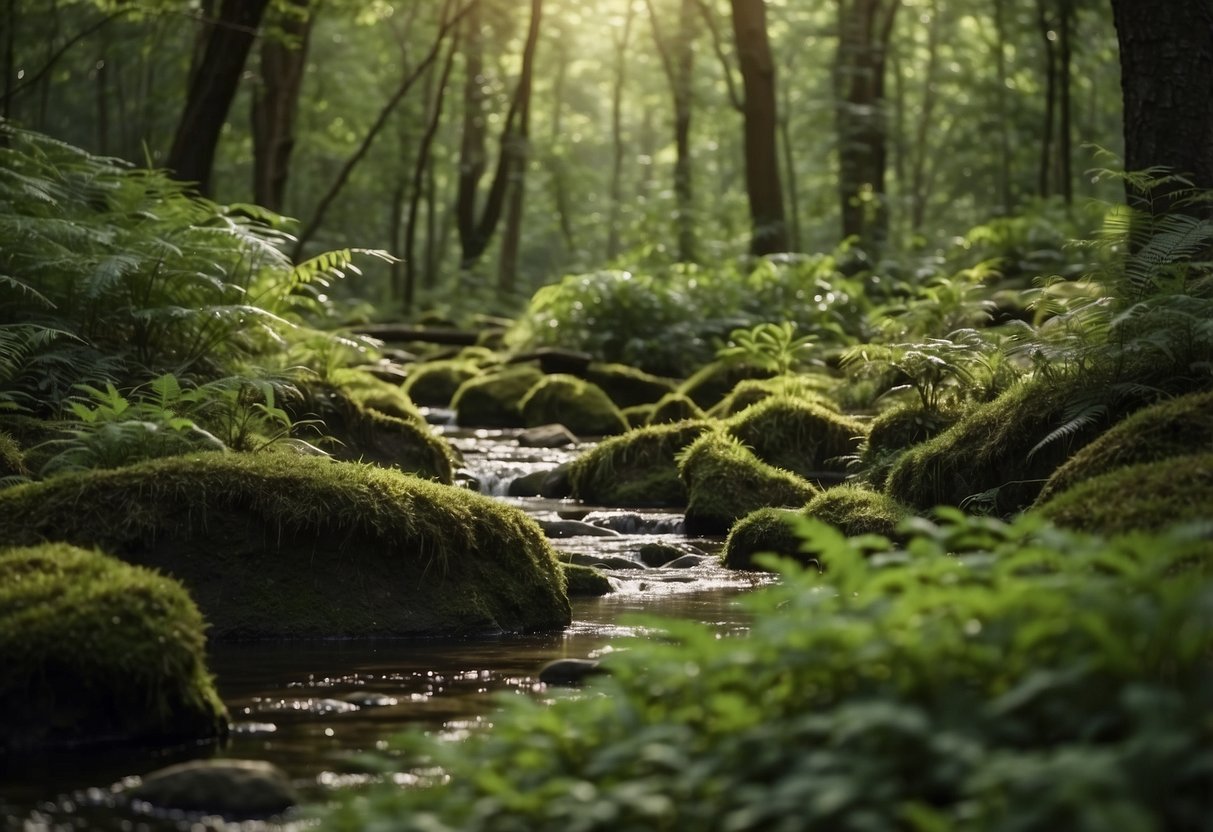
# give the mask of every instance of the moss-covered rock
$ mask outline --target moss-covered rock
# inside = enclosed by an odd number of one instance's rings
[[[642,427],[649,424],[649,420],[656,407],[656,404],[644,404],[623,408],[621,412],[631,429]]]
[[[766,399],[735,415],[725,422],[726,431],[750,447],[759,458],[771,465],[789,470],[809,479],[836,479],[846,471],[845,457],[856,452],[867,428],[864,423],[807,400],[785,395],[778,395]]]
[[[684,526],[689,534],[725,534],[738,519],[762,507],[803,506],[818,493],[818,489],[794,473],[769,465],[757,457],[738,440],[720,431],[713,430],[700,436],[679,455],[678,470],[689,494]]]
[[[452,398],[450,406],[456,410],[458,423],[463,426],[484,427],[525,427],[526,423],[521,410],[521,401],[531,388],[545,376],[538,368],[527,365],[511,365],[470,379],[461,385]]]
[[[354,368],[345,368],[333,371],[328,378],[329,385],[340,389],[351,399],[364,408],[375,410],[385,415],[424,425],[424,418],[414,402],[399,384],[386,381],[365,370]]]
[[[652,425],[673,423],[693,419],[703,419],[705,415],[704,411],[691,399],[680,393],[669,393],[654,405],[647,418],[647,424]]]
[[[21,477],[28,476],[28,471],[26,467],[22,450],[15,440],[8,433],[0,432],[0,480],[10,477]]]
[[[710,410],[727,396],[741,381],[749,379],[766,379],[772,376],[771,372],[742,365],[723,364],[718,362],[713,362],[703,367],[680,385],[677,390],[692,399],[703,409]]]
[[[1046,483],[1037,500],[1040,505],[1080,482],[1124,466],[1158,461],[1169,458],[1213,451],[1213,391],[1178,397],[1144,408],[1115,425],[1075,454],[1055,471]]]
[[[403,385],[403,392],[419,405],[430,407],[449,407],[456,392],[464,383],[483,374],[481,368],[471,361],[464,359],[449,359],[420,363],[413,367]]]
[[[1057,494],[1034,510],[1060,526],[1103,534],[1115,534],[1136,531],[1156,531],[1177,523],[1195,521],[1213,521],[1213,453],[1171,457],[1155,462],[1115,468],[1108,472],[1082,481],[1065,491]]]
[[[761,508],[745,516],[733,525],[726,539],[722,555],[723,564],[728,568],[740,570],[762,570],[753,561],[754,554],[771,553],[796,559],[803,563],[809,563],[810,557],[800,552],[800,540],[793,530],[792,520],[802,513],[795,510],[772,508]]]
[[[568,602],[552,551],[539,527],[521,512],[470,492],[376,467],[280,454],[208,454],[159,460],[126,468],[66,476],[0,491],[0,545],[21,545],[51,540],[98,546],[130,562],[157,568],[183,582],[210,622],[213,638],[392,636],[546,630],[562,627],[570,620]]]
[[[111,742],[163,745],[220,737],[227,732],[227,715],[205,666],[205,625],[197,608],[178,582],[96,552],[59,543],[0,551],[0,730],[6,752],[25,748]]]
[[[897,540],[900,536],[897,531],[899,524],[911,514],[908,508],[885,494],[853,484],[844,484],[826,490],[811,500],[802,511],[804,515],[830,524],[848,536],[875,534]]]
[[[643,507],[680,507],[687,504],[687,492],[678,472],[675,455],[711,427],[707,421],[689,421],[680,423],[634,429],[620,436],[610,438],[577,458],[568,470],[572,496],[584,502],[608,506]]]
[[[567,580],[567,590],[569,597],[599,597],[609,594],[614,591],[609,579],[605,574],[598,569],[584,565],[568,563],[560,565]]]
[[[837,404],[826,395],[826,391],[834,384],[833,380],[821,375],[781,375],[766,379],[745,379],[736,384],[726,396],[711,408],[710,415],[719,418],[727,418],[773,396],[789,396],[809,401],[831,410],[838,410]]]
[[[675,386],[671,381],[650,374],[636,368],[621,364],[609,363],[591,363],[582,376],[599,387],[621,408],[654,403],[673,391]]]
[[[622,433],[628,429],[627,422],[619,409],[603,391],[594,384],[570,375],[554,374],[540,379],[525,395],[520,404],[525,422],[530,427],[549,424],[561,424],[579,436],[602,436]]]
[[[860,465],[863,477],[874,486],[883,487],[892,466],[902,451],[937,436],[955,424],[963,416],[960,411],[947,411],[927,410],[920,403],[916,402],[891,408],[881,413],[869,424],[866,439],[862,444],[860,452]]]

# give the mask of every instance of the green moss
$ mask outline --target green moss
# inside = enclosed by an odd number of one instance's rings
[[[667,394],[674,391],[674,383],[627,365],[610,363],[591,363],[584,375],[585,379],[597,385],[622,409],[638,405],[655,403]]]
[[[782,375],[767,379],[745,379],[736,384],[728,394],[711,409],[710,415],[720,418],[726,418],[773,396],[789,396],[806,400],[831,410],[838,410],[837,405],[825,393],[834,383],[831,379],[818,375]]]
[[[703,409],[709,410],[720,402],[743,380],[770,378],[772,373],[740,365],[730,365],[714,362],[703,367],[680,385],[678,391],[692,399]]]
[[[815,497],[805,506],[804,515],[830,524],[849,537],[865,534],[876,534],[895,540],[901,537],[897,530],[900,523],[911,514],[909,509],[887,495],[856,485],[844,484],[828,489]]]
[[[1037,499],[1039,505],[1080,482],[1125,466],[1157,461],[1173,457],[1213,451],[1213,392],[1177,397],[1140,410],[1114,426],[1075,454],[1052,474]]]
[[[594,384],[570,375],[554,374],[540,379],[525,395],[520,404],[525,422],[530,427],[555,423],[563,425],[576,435],[602,436],[622,433],[628,429],[627,422],[619,409],[603,391]]]
[[[940,412],[926,409],[918,402],[898,406],[885,411],[879,415],[870,423],[865,442],[861,446],[860,461],[862,476],[874,486],[882,487],[887,479],[890,469],[902,451],[937,436],[957,422],[962,414],[957,411]]]
[[[424,418],[413,401],[401,386],[383,380],[364,370],[345,368],[333,371],[329,377],[329,383],[345,392],[347,396],[362,407],[375,410],[386,415],[420,424],[425,424]]]
[[[573,497],[588,503],[610,506],[649,507],[680,507],[686,504],[687,492],[679,476],[675,455],[711,426],[707,421],[690,421],[678,423],[634,429],[620,436],[610,438],[575,459],[568,473]]]
[[[1213,522],[1213,453],[1171,457],[1160,461],[1116,468],[1106,473],[1083,481],[1055,496],[1035,510],[1060,526],[1104,534],[1113,534],[1137,531],[1158,531],[1177,523],[1193,521]]]
[[[603,572],[592,567],[573,564],[561,564],[561,568],[567,580],[569,597],[599,597],[609,594],[614,591],[609,579]]]
[[[212,625],[214,638],[309,637],[442,634],[551,629],[566,625],[570,612],[551,548],[538,526],[521,512],[472,493],[376,467],[281,454],[203,455],[163,459],[126,468],[66,476],[0,491],[0,545],[26,545],[49,539],[100,547],[128,561],[161,569],[184,583]]]
[[[649,423],[649,419],[656,408],[656,404],[644,404],[623,408],[621,412],[625,419],[631,429],[642,427]]]
[[[214,738],[227,732],[227,715],[205,668],[205,626],[196,606],[178,582],[98,553],[58,543],[0,552],[0,728],[6,750],[100,742],[129,742],[160,745]]]
[[[688,500],[685,522],[688,533],[725,534],[736,520],[762,507],[803,506],[819,492],[816,488],[795,474],[772,466],[759,459],[738,440],[720,431],[711,431],[700,436],[680,454],[678,461],[679,474],[687,488]]]
[[[725,422],[726,431],[750,447],[759,458],[770,464],[812,479],[826,473],[840,474],[847,468],[843,457],[854,453],[866,431],[866,424],[806,400],[786,395],[778,395],[766,399],[735,415]]]
[[[24,455],[19,445],[9,434],[0,431],[0,480],[10,477],[26,477],[29,473],[25,465]]]
[[[704,411],[691,399],[680,393],[670,393],[663,397],[652,409],[648,417],[647,424],[663,424],[677,422],[692,419],[702,419],[705,415]]]
[[[457,360],[470,362],[476,367],[481,369],[498,366],[503,363],[502,354],[485,346],[467,346],[458,351]]]
[[[458,424],[465,426],[506,427],[524,427],[525,423],[520,404],[526,393],[545,376],[538,368],[525,365],[512,365],[468,380],[461,385],[452,398],[451,405],[457,412]]]
[[[483,371],[472,361],[461,359],[424,362],[414,366],[410,371],[403,385],[403,392],[419,405],[430,407],[449,407],[456,392],[463,383],[481,375]]]
[[[794,532],[790,520],[801,515],[799,511],[774,508],[761,508],[745,516],[733,525],[726,539],[722,555],[724,566],[739,570],[758,570],[762,568],[753,563],[754,554],[771,553],[796,559],[805,564],[811,559],[799,551],[801,540]]]

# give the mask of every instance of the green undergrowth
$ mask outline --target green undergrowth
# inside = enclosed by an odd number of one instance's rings
[[[227,714],[205,667],[205,624],[196,606],[179,583],[146,569],[134,567],[100,553],[59,543],[0,551],[0,733],[6,753],[37,747],[119,742],[164,745],[219,737],[227,732]]]
[[[381,468],[282,453],[210,454],[162,459],[126,468],[69,475],[0,491],[0,545],[22,545],[54,540],[100,547],[128,561],[161,569],[184,583],[212,625],[214,638],[315,637],[473,633],[555,629],[570,619],[563,578],[541,529],[521,512],[472,493]]]
[[[0,487],[17,479],[28,475],[23,451],[14,438],[7,433],[0,432]]]
[[[1030,516],[1012,524],[953,516],[939,525],[920,520],[905,550],[877,537],[847,539],[827,526],[804,520],[801,532],[811,550],[831,565],[824,573],[787,571],[783,581],[743,600],[755,614],[748,634],[722,639],[712,624],[647,619],[648,634],[602,660],[605,671],[580,692],[543,698],[504,696],[490,726],[457,741],[415,731],[399,739],[389,769],[403,767],[413,784],[401,788],[390,778],[368,789],[338,793],[319,821],[322,830],[610,830],[890,830],[990,832],[1021,830],[1200,830],[1208,824],[1213,753],[1211,634],[1213,627],[1213,578],[1186,566],[1208,543],[1191,530],[1108,539],[1057,530]]]
[[[613,435],[625,432],[629,426],[620,410],[602,390],[594,384],[568,374],[552,374],[540,379],[525,394],[519,404],[526,425],[532,427],[554,423],[563,425],[575,434],[593,436]]]
[[[686,505],[687,492],[679,476],[674,456],[712,426],[709,421],[688,421],[640,428],[606,440],[575,459],[568,472],[573,496],[586,503],[613,506],[659,507],[675,507]]]

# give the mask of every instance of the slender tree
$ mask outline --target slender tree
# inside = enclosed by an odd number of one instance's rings
[[[620,218],[622,206],[622,191],[623,167],[626,150],[623,132],[623,95],[627,74],[629,44],[634,17],[634,4],[628,0],[621,27],[613,33],[614,56],[615,60],[612,88],[611,122],[612,160],[609,190],[610,208],[607,233],[606,254],[608,260],[614,259],[620,253]]]
[[[255,202],[274,211],[283,211],[291,158],[295,143],[295,125],[311,33],[314,13],[309,0],[288,0],[282,10],[275,15],[274,30],[261,44],[259,82],[254,89],[251,118],[253,143],[253,189]]]

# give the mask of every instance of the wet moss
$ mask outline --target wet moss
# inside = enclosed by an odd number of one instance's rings
[[[746,379],[741,381],[720,401],[711,410],[710,415],[720,418],[727,418],[773,396],[790,396],[808,401],[831,410],[837,410],[838,406],[828,397],[827,392],[834,384],[833,380],[821,375],[781,375],[766,379]]]
[[[594,384],[570,375],[552,374],[541,379],[524,395],[520,405],[526,425],[530,427],[554,423],[563,425],[575,434],[582,436],[596,436],[613,435],[625,432],[628,428],[627,422],[619,409],[603,391]]]
[[[569,597],[599,597],[609,594],[614,591],[609,579],[603,572],[592,567],[569,563],[560,565],[567,580],[568,592]]]
[[[688,500],[685,522],[689,534],[725,534],[738,519],[762,507],[802,506],[818,493],[818,489],[794,473],[769,465],[757,457],[738,440],[720,431],[710,431],[699,437],[680,454],[678,460],[679,474],[687,488]]]
[[[897,530],[900,523],[911,514],[908,508],[885,494],[853,484],[844,484],[826,490],[811,500],[802,511],[805,516],[823,521],[837,528],[848,537],[866,534],[876,534],[895,540],[901,537]]]
[[[670,393],[665,396],[654,406],[649,414],[647,423],[652,425],[672,423],[692,419],[702,419],[705,415],[704,411],[689,398],[680,393]]]
[[[1115,425],[1075,454],[1055,471],[1046,483],[1037,500],[1037,504],[1042,504],[1079,483],[1121,467],[1188,455],[1213,451],[1213,391],[1178,397],[1144,408]]]
[[[761,508],[745,516],[733,525],[726,539],[722,555],[723,564],[728,568],[739,570],[762,570],[753,561],[754,556],[761,553],[771,553],[795,559],[802,563],[808,563],[810,558],[799,551],[801,541],[794,531],[791,521],[801,513],[795,510],[772,508]]]
[[[63,476],[47,482],[21,485],[0,492],[0,545],[26,545],[48,540],[99,546],[127,561],[160,569],[182,581],[210,621],[214,638],[390,636],[544,630],[565,626],[570,611],[551,548],[538,526],[521,512],[472,493],[373,466],[278,454],[206,454],[158,460],[122,469]]]
[[[196,606],[178,582],[101,554],[60,543],[0,551],[0,730],[6,750],[113,742],[165,745],[220,737],[227,732],[227,714],[205,667],[205,624]]]
[[[456,392],[462,384],[481,375],[483,371],[474,362],[463,359],[449,359],[420,363],[411,369],[402,387],[404,393],[420,406],[448,408]]]
[[[634,429],[622,435],[608,439],[577,458],[568,470],[572,496],[587,503],[611,506],[646,507],[678,507],[686,505],[687,492],[679,476],[675,455],[711,427],[708,421],[688,421],[678,423]]]
[[[1067,490],[1057,494],[1034,510],[1060,526],[1085,531],[1106,534],[1161,530],[1178,522],[1213,522],[1213,453],[1172,457],[1154,462],[1115,468],[1105,473],[1080,482]]]
[[[749,446],[758,457],[769,464],[788,470],[810,479],[821,478],[823,474],[841,475],[846,469],[845,457],[856,452],[867,426],[859,420],[842,415],[818,404],[788,395],[778,395],[766,399],[726,420],[724,424],[727,432]]]
[[[463,426],[490,427],[524,427],[526,423],[520,405],[523,398],[531,388],[543,378],[544,374],[537,368],[526,365],[512,365],[470,379],[461,385],[452,398],[450,406],[457,411],[457,422]]]
[[[609,363],[591,363],[584,374],[584,378],[599,387],[621,408],[654,403],[674,390],[674,384],[668,380],[652,375],[636,368],[621,364]]]

